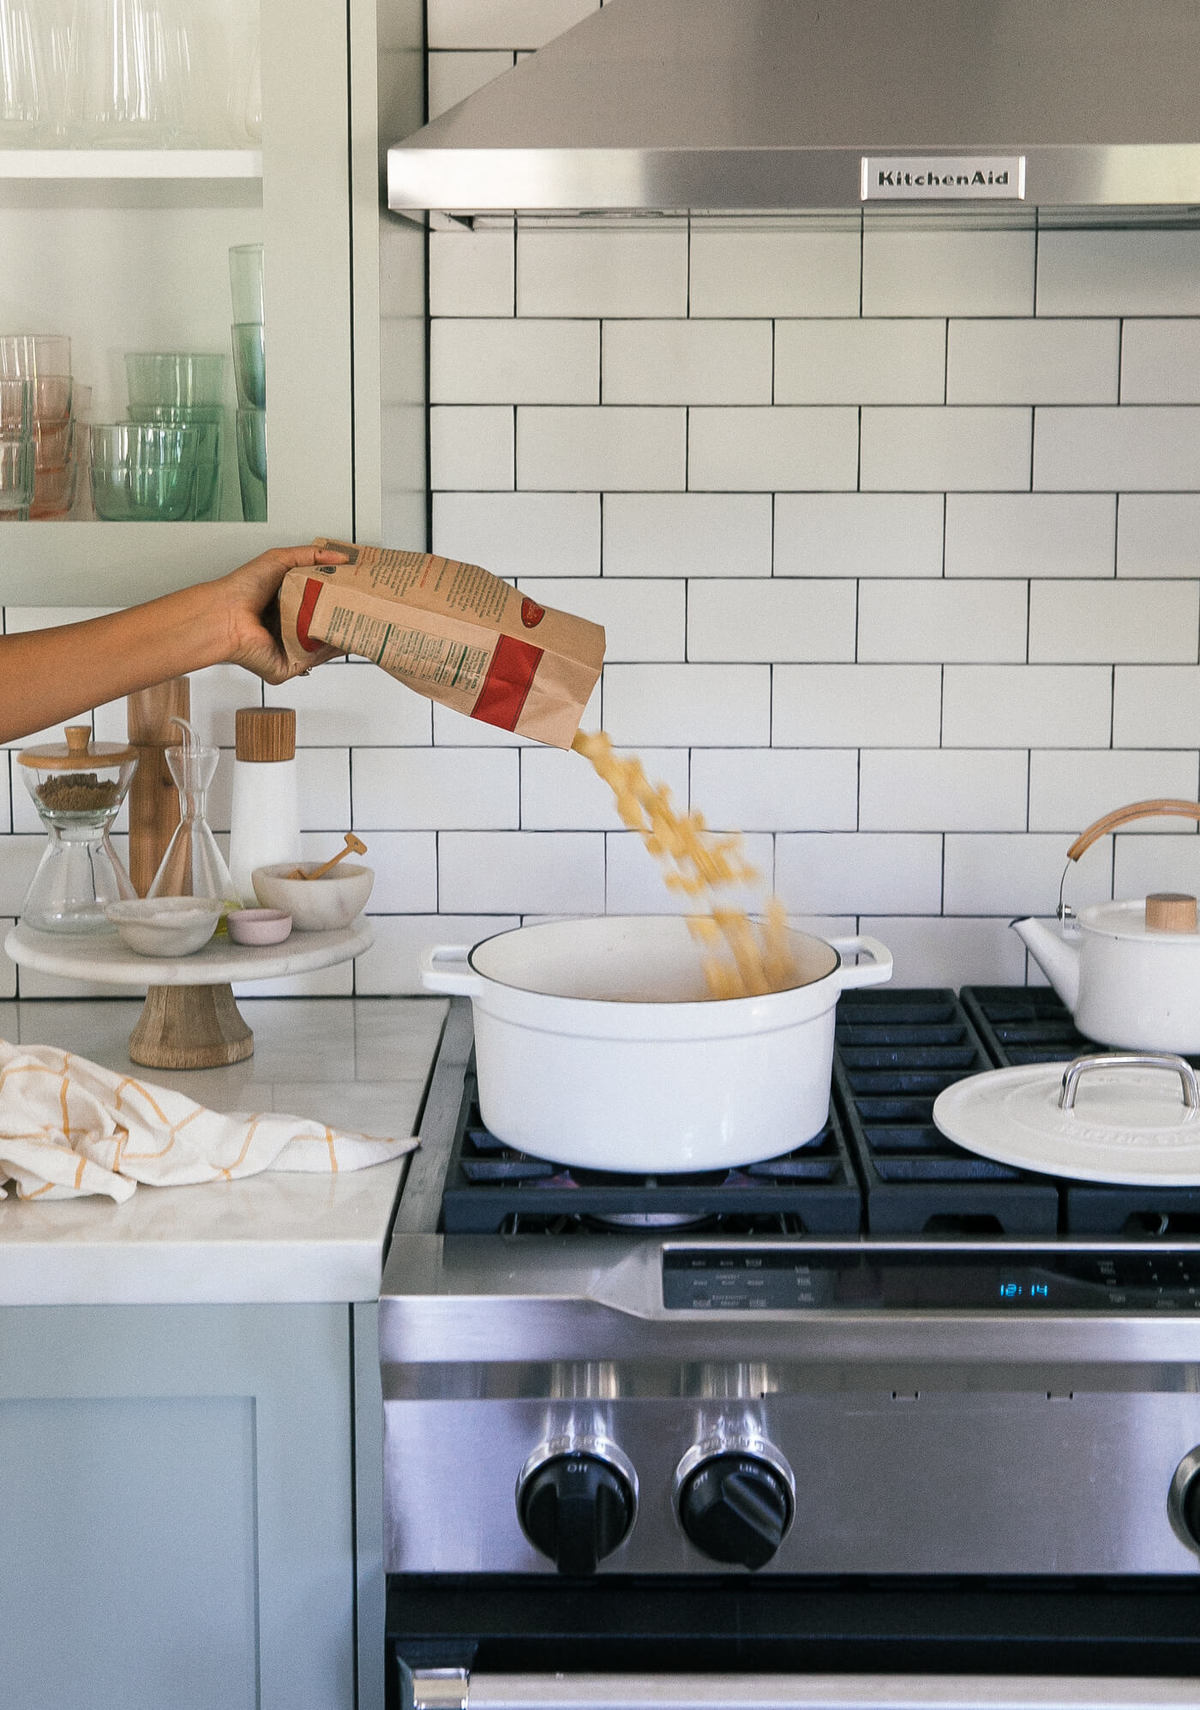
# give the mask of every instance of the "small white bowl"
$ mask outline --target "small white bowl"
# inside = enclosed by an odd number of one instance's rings
[[[259,867],[252,872],[252,881],[259,901],[263,906],[290,913],[296,931],[322,931],[342,928],[350,924],[364,909],[373,887],[374,873],[370,868],[340,860],[327,874],[315,879],[293,879],[286,876],[296,869],[297,863],[291,862]],[[301,868],[315,868],[319,863],[298,863]]]
[[[142,956],[175,957],[189,955],[199,950],[213,937],[225,905],[218,899],[187,897],[163,897],[151,899],[132,899],[106,905],[106,917],[114,924],[126,946]]]
[[[233,910],[227,917],[227,925],[230,936],[235,942],[246,945],[269,945],[283,942],[290,936],[293,924],[291,915],[284,911],[270,908]]]

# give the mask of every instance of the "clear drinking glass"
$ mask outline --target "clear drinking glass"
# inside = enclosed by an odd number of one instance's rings
[[[243,519],[249,521],[267,521],[267,472],[266,411],[253,409],[238,409],[236,421],[236,436]]]
[[[68,106],[72,121],[79,126],[84,138],[102,146],[168,147],[180,141],[185,83],[178,34],[161,0],[75,0],[68,79]]]
[[[6,333],[0,335],[0,378],[32,378],[39,375],[69,376],[71,372],[71,342],[69,336],[61,334]]]
[[[218,521],[221,513],[221,478],[224,450],[225,413],[223,407],[216,405],[177,407],[166,405],[130,405],[129,413],[131,420],[169,426],[182,425],[195,428],[197,434],[195,455],[196,477],[194,506],[186,520]]]
[[[261,322],[234,323],[231,329],[235,376],[239,406],[263,409],[266,403],[264,327]]]
[[[128,401],[131,406],[162,405],[176,408],[223,404],[226,356],[221,353],[160,352],[130,352],[125,355]]]
[[[28,519],[34,493],[35,473],[35,446],[31,435],[16,435],[0,436],[0,521],[23,521]]]
[[[92,502],[99,521],[185,521],[195,514],[199,428],[188,425],[135,423],[93,424],[89,434]]]
[[[0,143],[27,147],[36,139],[48,117],[48,88],[40,41],[36,27],[36,14],[27,0],[0,0]]]

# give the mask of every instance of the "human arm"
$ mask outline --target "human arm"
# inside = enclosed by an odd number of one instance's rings
[[[271,549],[222,577],[188,586],[152,601],[82,622],[0,637],[0,742],[9,742],[61,722],[134,691],[218,663],[238,663],[270,684],[282,684],[301,669],[290,664],[266,621],[284,575],[291,568],[342,562],[343,553],[304,546]],[[336,655],[334,649],[322,649],[310,662],[319,664]]]

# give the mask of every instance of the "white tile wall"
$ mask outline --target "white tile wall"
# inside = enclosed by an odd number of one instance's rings
[[[609,662],[586,715],[714,826],[735,831],[798,922],[825,931],[871,930],[893,949],[898,984],[1034,979],[1009,919],[1054,910],[1067,843],[1098,815],[1127,801],[1200,792],[1200,232],[959,230],[843,220],[692,224],[675,217],[606,228],[506,222],[429,239],[432,544],[606,624]],[[228,752],[236,707],[264,698],[297,706],[308,853],[330,852],[353,823],[376,869],[374,950],[324,977],[328,990],[418,990],[418,957],[433,942],[461,944],[546,914],[679,909],[638,838],[620,827],[606,789],[578,756],[520,741],[431,704],[360,662],[266,691],[231,667],[193,678],[193,717]],[[597,7],[598,0],[429,0],[430,101],[437,112]],[[1165,887],[1200,889],[1200,839],[1178,820],[1158,820],[1103,842],[1070,874],[1074,902]],[[42,836],[0,750],[0,925],[18,911]],[[408,372],[416,345],[398,309],[383,331],[388,434],[423,433]],[[0,956],[0,997],[68,988],[20,974]],[[230,755],[224,753],[209,803],[219,835],[228,823]],[[71,617],[30,601],[3,614],[9,630]],[[123,706],[97,709],[98,733],[124,734]]]

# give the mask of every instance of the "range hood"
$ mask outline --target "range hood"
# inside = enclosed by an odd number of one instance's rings
[[[498,213],[723,215],[917,209],[925,214],[1134,216],[1142,210],[1190,221],[1200,208],[1200,0],[608,0],[604,7],[388,151],[388,206],[411,217],[427,212],[463,219]]]

